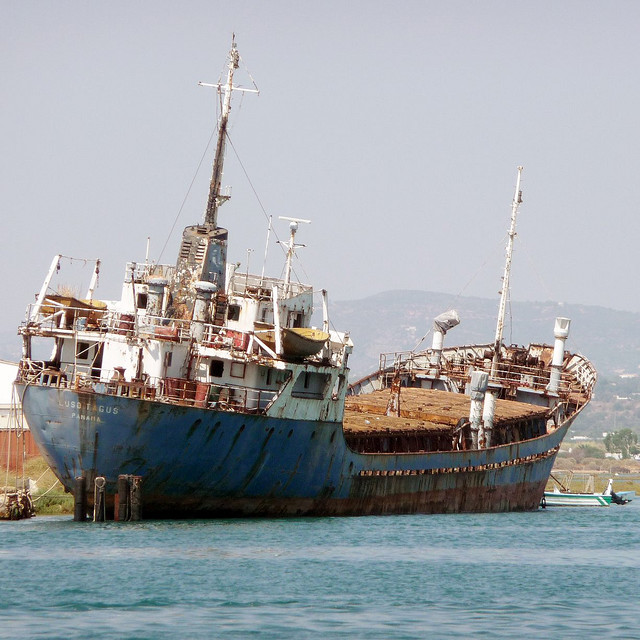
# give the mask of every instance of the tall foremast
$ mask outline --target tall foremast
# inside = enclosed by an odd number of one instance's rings
[[[208,199],[205,216],[205,224],[213,228],[217,227],[217,215],[219,207],[229,198],[221,193],[221,185],[225,153],[228,120],[231,107],[231,99],[233,88],[233,77],[235,69],[239,67],[239,56],[234,34],[229,55],[227,78],[226,84],[222,85],[219,83],[215,85],[200,82],[200,86],[213,86],[223,93],[222,109],[218,126],[218,135]]]
[[[215,87],[222,96],[222,108],[218,126],[218,135],[209,194],[205,216],[205,224],[214,228],[217,226],[217,214],[220,206],[230,197],[222,193],[222,178],[226,144],[228,119],[231,108],[232,91],[259,93],[258,89],[250,89],[234,86],[233,81],[234,72],[239,66],[240,57],[235,40],[235,34],[233,34],[231,48],[229,55],[227,77],[226,83],[220,83],[212,84],[199,82],[199,86]]]
[[[218,134],[209,192],[205,214],[204,224],[185,227],[177,262],[176,277],[173,299],[175,313],[183,318],[192,311],[195,295],[195,285],[199,282],[206,282],[214,285],[214,290],[223,294],[225,287],[225,279],[228,230],[218,227],[218,208],[230,197],[222,192],[222,181],[229,116],[231,108],[231,98],[234,91],[258,93],[257,89],[245,89],[233,85],[234,72],[239,66],[240,57],[237,48],[234,34],[228,60],[226,82],[213,84],[201,82],[198,85],[216,88],[221,97],[222,107],[218,125]]]

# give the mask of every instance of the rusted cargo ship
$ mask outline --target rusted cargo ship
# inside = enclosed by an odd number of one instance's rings
[[[221,187],[227,125],[239,56],[234,42],[231,50],[226,81],[217,85],[222,105],[212,179],[204,223],[185,228],[176,265],[127,264],[120,301],[98,300],[94,297],[99,261],[84,299],[66,295],[54,287],[54,277],[64,259],[57,255],[22,327],[23,354],[16,383],[26,418],[43,455],[67,490],[81,486],[90,499],[98,483],[112,498],[121,475],[140,477],[145,517],[182,517],[386,514],[537,509],[559,445],[572,421],[590,400],[596,372],[586,358],[564,352],[568,321],[557,320],[555,346],[505,347],[499,334],[493,344],[443,349],[444,333],[457,320],[454,313],[436,319],[433,347],[421,353],[395,354],[392,360],[382,359],[379,371],[348,387],[348,358],[353,346],[348,334],[330,328],[326,291],[321,291],[322,327],[311,327],[315,291],[311,286],[294,282],[290,274],[299,220],[291,220],[284,278],[239,272],[226,261],[228,231],[218,226],[218,208],[227,198]],[[51,356],[47,361],[34,357],[33,338],[51,340]],[[520,195],[516,188],[512,232]]]

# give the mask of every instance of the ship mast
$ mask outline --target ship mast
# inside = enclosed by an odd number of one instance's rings
[[[290,238],[288,243],[279,242],[287,248],[287,252],[285,272],[284,283],[285,287],[285,291],[288,295],[290,285],[292,265],[292,261],[296,248],[305,247],[305,244],[295,244],[295,237],[299,223],[310,223],[310,220],[280,216],[280,219],[290,221]]]
[[[223,94],[222,109],[218,127],[218,136],[205,218],[205,225],[211,228],[216,228],[218,208],[230,197],[221,193],[221,186],[227,134],[227,127],[231,105],[232,91],[259,93],[257,89],[248,89],[232,85],[234,72],[239,66],[240,58],[235,41],[235,34],[233,34],[228,66],[227,80],[225,84],[219,83],[214,84],[199,82],[200,86],[214,87]]]
[[[518,210],[522,200],[522,192],[520,188],[521,175],[523,168],[522,166],[517,166],[518,171],[517,180],[512,208],[511,220],[506,249],[506,260],[502,284],[494,347],[492,374],[496,375],[494,369],[500,358],[500,351],[502,343],[507,298],[509,291],[509,285],[512,258],[514,239],[516,235],[516,222]]]
[[[232,44],[229,56],[227,79],[226,84],[209,84],[200,82],[199,85],[216,87],[224,95],[222,109],[218,127],[218,136],[208,200],[205,217],[205,225],[216,229],[218,208],[228,197],[221,194],[221,183],[223,171],[228,120],[231,107],[231,97],[233,89],[233,77],[235,69],[239,67],[239,55],[235,41],[235,33],[232,39]]]
[[[213,84],[199,82],[201,86],[216,88],[222,106],[218,126],[218,136],[204,223],[186,227],[183,231],[182,241],[178,256],[173,287],[173,309],[186,319],[192,311],[196,295],[196,282],[206,282],[215,285],[215,291],[225,292],[225,283],[228,231],[218,226],[218,209],[230,196],[222,193],[221,185],[232,93],[236,91],[258,93],[258,89],[246,89],[233,85],[234,71],[239,67],[240,57],[236,46],[234,34],[228,60],[228,71],[226,81]]]

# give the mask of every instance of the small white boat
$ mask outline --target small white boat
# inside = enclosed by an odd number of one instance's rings
[[[545,491],[541,504],[542,507],[557,506],[610,506],[611,503],[618,504],[625,504],[631,500],[636,492],[623,492],[616,494],[612,488],[613,482],[610,478],[606,489],[601,493],[597,493],[593,491],[593,475],[587,476],[585,483],[585,490],[581,492],[574,492],[569,489],[574,474],[570,472],[563,482],[551,474],[551,478],[554,482],[553,491]]]
[[[588,493],[575,493],[560,491],[556,486],[553,491],[544,493],[542,507],[559,506],[609,506],[612,500],[611,495]]]

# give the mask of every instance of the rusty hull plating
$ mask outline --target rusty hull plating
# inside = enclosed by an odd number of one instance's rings
[[[57,254],[21,329],[23,354],[16,383],[28,423],[42,454],[69,492],[86,481],[88,496],[95,478],[105,478],[107,506],[112,505],[119,475],[141,476],[145,517],[344,515],[524,510],[537,508],[559,446],[571,422],[590,399],[596,375],[589,361],[561,347],[538,345],[520,348],[494,344],[442,349],[444,332],[459,321],[456,313],[438,321],[433,349],[381,358],[379,370],[348,387],[348,358],[353,346],[348,333],[331,329],[326,292],[291,280],[291,263],[299,246],[293,240],[301,219],[290,219],[284,279],[249,273],[227,263],[227,231],[217,225],[219,207],[229,199],[220,186],[232,92],[243,90],[232,82],[240,58],[234,42],[230,51],[227,81],[215,85],[223,105],[205,222],[185,228],[176,264],[128,263],[119,300],[94,300],[100,264],[98,260],[85,299],[62,294],[54,280],[66,258]],[[52,354],[47,360],[34,356],[33,338],[49,340]],[[322,327],[311,327],[317,297],[322,300]],[[295,351],[286,337],[296,337]]]

